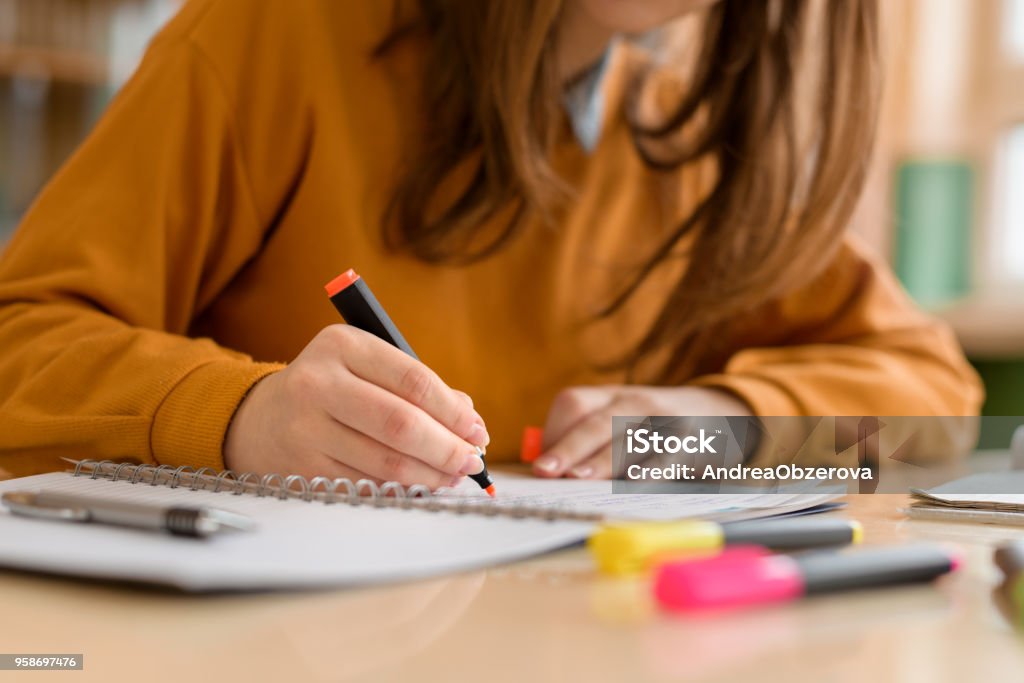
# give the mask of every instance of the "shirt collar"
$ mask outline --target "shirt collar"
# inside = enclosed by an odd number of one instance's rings
[[[602,86],[611,60],[610,56],[618,41],[617,37],[612,39],[599,60],[565,90],[563,97],[563,103],[567,111],[574,134],[582,148],[590,154],[595,150],[600,140],[604,116],[605,100]]]

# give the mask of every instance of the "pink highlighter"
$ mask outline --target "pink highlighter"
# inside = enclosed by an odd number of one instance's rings
[[[860,551],[850,553],[818,552],[798,556],[774,555],[762,548],[753,546],[731,548],[714,557],[665,563],[657,569],[654,584],[655,597],[661,606],[670,611],[691,611],[791,601],[805,595],[929,581],[957,569],[960,564],[958,558],[942,547],[922,544]]]

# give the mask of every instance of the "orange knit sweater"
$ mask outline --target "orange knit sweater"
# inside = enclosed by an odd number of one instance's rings
[[[339,321],[321,286],[344,268],[354,267],[363,275],[420,356],[452,386],[470,393],[488,424],[494,459],[513,456],[522,425],[542,422],[554,393],[568,385],[621,382],[621,374],[593,370],[594,362],[627,348],[662,303],[668,274],[654,279],[621,315],[594,327],[579,326],[611,290],[638,245],[648,245],[692,206],[704,182],[695,168],[667,177],[647,170],[634,151],[609,78],[609,113],[599,147],[589,155],[568,137],[554,152],[553,164],[579,194],[552,225],[529,219],[516,239],[498,255],[470,267],[431,266],[384,249],[379,234],[380,218],[421,111],[414,98],[418,47],[410,44],[383,62],[367,55],[391,24],[390,3],[319,0],[193,0],[156,38],[136,75],[116,98],[94,132],[38,198],[0,261],[0,467],[21,475],[60,467],[59,455],[222,467],[221,443],[233,412],[252,384],[293,357],[320,328]],[[714,371],[688,381],[730,390],[761,414],[973,414],[981,401],[980,387],[947,328],[914,309],[887,270],[848,243],[814,282],[761,310],[761,330],[727,352]],[[674,182],[673,202],[662,200]]]

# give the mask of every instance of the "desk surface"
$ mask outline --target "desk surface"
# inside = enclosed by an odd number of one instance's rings
[[[963,548],[967,561],[963,571],[936,584],[816,598],[793,605],[695,618],[671,617],[654,611],[643,583],[598,578],[584,550],[571,550],[492,570],[384,588],[281,594],[199,596],[0,571],[0,651],[10,653],[85,653],[85,672],[34,672],[32,680],[361,681],[365,680],[586,681],[804,681],[932,683],[947,681],[1021,681],[1024,670],[1024,636],[1015,633],[992,597],[999,574],[991,561],[991,546],[1024,530],[907,520],[897,511],[907,499],[896,495],[852,496],[847,514],[863,522],[870,545],[916,540],[944,540]]]

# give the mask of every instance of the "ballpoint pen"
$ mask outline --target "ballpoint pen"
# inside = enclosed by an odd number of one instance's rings
[[[60,521],[98,523],[154,530],[163,530],[175,535],[203,538],[221,531],[247,531],[255,528],[255,523],[249,518],[240,514],[218,509],[203,507],[145,505],[49,491],[14,491],[4,493],[0,500],[12,513],[27,517]]]

